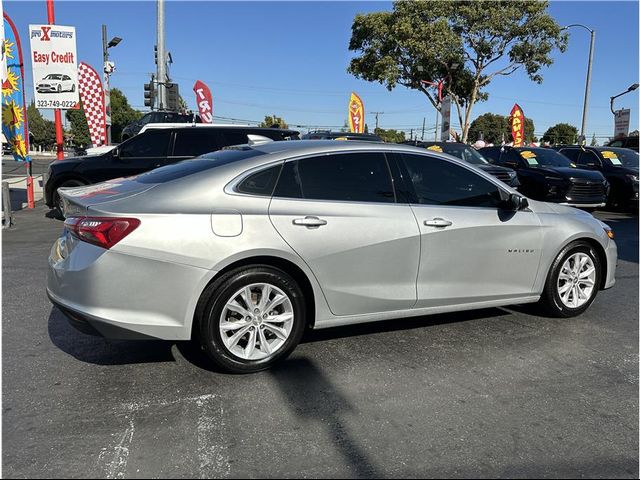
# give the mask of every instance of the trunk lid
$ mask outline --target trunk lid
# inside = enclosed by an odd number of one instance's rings
[[[100,209],[100,205],[109,202],[120,200],[134,196],[149,190],[158,184],[148,184],[135,181],[136,176],[130,178],[119,178],[96,184],[78,187],[67,187],[58,189],[61,198],[63,203],[64,214],[66,217],[80,215],[85,215],[91,213],[109,213]]]

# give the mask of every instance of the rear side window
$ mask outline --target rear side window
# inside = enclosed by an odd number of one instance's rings
[[[177,129],[173,156],[186,156],[193,157],[205,154],[220,149],[217,138],[220,133],[213,130],[205,131],[207,129]]]
[[[168,148],[169,138],[171,132],[167,130],[150,130],[136,136],[124,143],[119,148],[119,155],[123,158],[152,157],[166,157]]]
[[[280,197],[338,201],[389,203],[396,202],[390,174],[384,154],[372,152],[368,153],[336,154],[309,158],[285,163],[274,195]]]
[[[559,151],[562,155],[566,156],[571,162],[578,164],[581,150],[579,149],[563,149]]]
[[[443,205],[477,207],[497,207],[501,199],[500,191],[497,186],[470,170],[441,159],[432,157],[407,154],[402,154],[402,159],[407,170],[415,191],[419,204],[432,205]]]
[[[237,186],[237,191],[243,193],[257,195],[272,196],[282,165],[278,165],[253,174],[248,177]]]
[[[235,131],[221,131],[217,134],[219,135],[220,148],[236,145],[247,144],[248,140],[247,133],[243,132]]]

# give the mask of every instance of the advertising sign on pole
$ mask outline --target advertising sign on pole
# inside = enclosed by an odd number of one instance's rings
[[[630,114],[630,109],[621,109],[615,111],[615,119],[614,138],[623,136],[627,136],[629,132]]]
[[[442,117],[440,140],[445,142],[450,140],[450,132],[451,124],[450,126],[451,108],[451,100],[449,96],[445,96],[442,100],[440,113]]]
[[[68,109],[75,107],[79,100],[77,72],[78,68],[76,54],[76,34],[75,27],[55,25],[29,25],[35,104],[37,108]]]

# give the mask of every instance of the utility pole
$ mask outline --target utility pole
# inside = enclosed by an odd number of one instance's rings
[[[439,112],[436,108],[435,132],[434,133],[434,141],[438,142],[439,124]]]
[[[108,57],[109,59],[108,49],[117,45],[123,40],[119,37],[114,37],[107,43],[107,27],[103,23],[102,28],[102,37],[103,59],[104,88],[105,106],[105,111],[107,134],[107,145],[111,144],[112,137],[111,136],[111,127],[112,123],[111,118],[110,95],[110,75],[115,68],[113,63],[109,62]]]
[[[167,82],[166,69],[166,57],[164,39],[164,0],[157,0],[157,71],[158,93],[158,102],[159,110],[166,108],[166,92],[165,83]]]
[[[423,117],[422,132],[421,136],[421,140],[424,141],[425,125],[426,117]]]
[[[375,114],[376,123],[375,125],[375,129],[378,129],[378,120],[379,114],[384,114],[384,112],[372,112],[370,113]]]

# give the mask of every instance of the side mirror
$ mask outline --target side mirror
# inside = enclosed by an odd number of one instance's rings
[[[518,194],[510,193],[508,199],[504,200],[503,204],[503,208],[507,210],[514,211],[523,210],[529,207],[528,199]]]
[[[508,161],[504,163],[504,166],[508,168],[514,169],[514,170],[518,168],[518,163],[516,162],[512,162]]]

